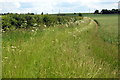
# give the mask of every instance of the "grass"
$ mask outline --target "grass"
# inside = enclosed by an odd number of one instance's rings
[[[102,14],[84,14],[84,16],[87,16],[92,18],[98,21],[100,25],[99,29],[99,33],[102,38],[106,41],[114,44],[118,44],[118,15],[116,14],[112,15],[114,14],[108,14],[110,15],[105,14],[101,15]]]
[[[104,39],[100,37],[104,35],[99,31],[110,32],[108,31],[112,29],[105,29],[101,26],[98,32],[94,21],[93,20],[88,18],[84,18],[80,23],[79,21],[80,25],[75,24],[68,27],[67,26],[69,25],[56,25],[56,27],[53,27],[45,28],[42,30],[37,29],[33,30],[21,30],[11,31],[4,33],[3,34],[3,47],[2,45],[3,53],[3,57],[2,61],[3,67],[3,73],[2,71],[3,78],[114,78],[118,77],[117,55],[118,53],[117,46],[108,42],[104,41]],[[106,18],[105,17],[103,23],[104,22]],[[112,27],[106,26],[110,28]]]

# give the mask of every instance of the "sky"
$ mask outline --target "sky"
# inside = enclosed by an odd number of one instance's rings
[[[114,9],[112,8],[116,9],[118,8],[118,4],[119,0],[0,0],[0,13],[8,13],[6,12],[15,13],[34,13],[39,14],[43,12],[44,14],[49,13],[49,14],[54,13],[79,13],[79,12],[81,13],[85,13],[94,12],[96,9],[101,11],[103,9]]]

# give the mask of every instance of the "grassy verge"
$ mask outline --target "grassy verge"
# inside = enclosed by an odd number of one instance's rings
[[[96,31],[96,25],[93,20],[92,20],[88,18],[84,18],[84,19],[73,25],[70,23],[69,27],[68,24],[62,25],[57,25],[54,27],[45,28],[42,30],[36,30],[38,29],[32,30],[20,30],[12,31],[5,33],[3,33],[3,57],[2,61],[3,67],[3,78],[113,78],[117,77],[117,68],[116,64],[117,58],[117,47],[114,45],[108,43],[101,39]]]
[[[99,34],[101,37],[101,39],[102,37],[104,41],[115,44],[118,44],[118,15],[116,14],[108,14],[110,15],[104,14],[83,14],[83,16],[91,17],[93,19],[97,20],[100,25],[99,30]]]

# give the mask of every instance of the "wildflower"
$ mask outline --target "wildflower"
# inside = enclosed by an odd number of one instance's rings
[[[45,24],[44,27],[47,27]]]
[[[76,37],[76,35],[73,35],[73,37]]]
[[[65,24],[66,27],[68,27],[68,24]]]
[[[8,59],[8,57],[4,57],[4,59]]]
[[[34,30],[36,27],[33,27]]]
[[[116,72],[112,73],[115,74],[116,74]]]
[[[11,46],[12,49],[16,49],[16,47],[15,46]]]
[[[84,21],[81,21],[81,23],[84,23]]]
[[[26,23],[27,23],[27,21],[23,21]]]
[[[6,33],[4,32],[6,31],[2,30],[3,33]]]
[[[34,38],[31,37],[30,39],[32,40]]]
[[[32,26],[37,26],[37,23],[36,23]]]
[[[64,49],[63,51],[65,52],[67,50]]]
[[[58,42],[58,39],[54,40],[57,42]]]
[[[31,31],[34,32],[34,30]]]
[[[100,71],[102,68],[99,68]]]
[[[18,67],[14,66],[15,69]]]
[[[78,42],[73,42],[76,44]]]

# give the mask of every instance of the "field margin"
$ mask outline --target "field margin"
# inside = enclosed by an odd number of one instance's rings
[[[2,79],[2,16],[0,16],[0,79]]]

